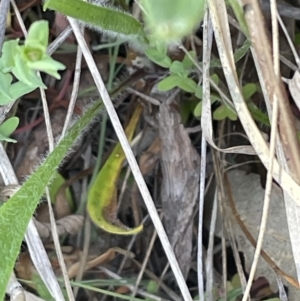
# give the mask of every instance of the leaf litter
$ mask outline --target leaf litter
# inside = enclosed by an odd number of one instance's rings
[[[181,267],[190,287],[196,286],[195,275],[195,225],[194,221],[198,194],[199,168],[199,159],[200,135],[196,134],[187,135],[184,127],[193,126],[199,122],[191,114],[194,108],[190,108],[187,122],[182,122],[182,102],[193,102],[186,93],[181,93],[179,102],[166,103],[169,94],[165,93],[162,97],[160,106],[151,105],[133,94],[125,98],[118,111],[124,125],[132,112],[130,103],[138,101],[143,104],[146,112],[140,122],[137,136],[146,132],[147,127],[153,127],[156,137],[145,147],[141,148],[138,143],[134,145],[135,152],[152,193],[155,197],[157,208],[163,210],[163,221]],[[87,261],[87,270],[84,274],[84,279],[100,278],[105,280],[109,275],[99,271],[98,266],[104,263],[96,258],[106,257],[106,268],[116,271],[127,281],[135,278],[140,268],[131,260],[132,254],[125,251],[120,255],[113,254],[115,246],[132,249],[138,261],[142,262],[149,244],[152,225],[148,223],[142,235],[135,238],[134,245],[130,247],[130,238],[121,238],[105,233],[97,229],[92,232],[94,238],[89,247],[94,259]],[[264,241],[263,249],[282,270],[287,272],[291,277],[296,277],[282,193],[274,184],[271,196],[270,216]],[[264,190],[260,184],[260,175],[235,170],[228,173],[231,188],[236,206],[241,218],[253,236],[257,237]],[[45,125],[24,129],[29,133],[23,141],[21,135],[14,137],[20,142],[15,146],[9,145],[8,150],[12,162],[17,162],[15,167],[20,181],[30,175],[48,149],[45,133]],[[98,150],[99,122],[83,140],[83,143],[74,147],[74,152],[70,154],[60,171],[67,178],[83,170],[85,150],[90,146],[92,155],[90,166],[95,166]],[[71,81],[68,83],[65,95],[59,101],[59,109],[54,105],[51,120],[54,136],[58,138],[62,129],[66,113],[64,106],[68,105]],[[69,212],[66,216],[60,216],[57,220],[60,235],[79,233],[83,222],[82,218]],[[145,274],[151,270],[158,277],[164,274],[163,268],[168,264],[159,242],[157,241],[151,254]],[[238,226],[234,224],[233,231],[239,250],[245,257],[245,271],[249,272],[254,249]],[[22,108],[27,114],[18,111],[23,127],[35,121],[41,113],[37,105],[37,114],[33,113],[35,99],[27,97],[22,100]],[[261,258],[256,274],[257,278],[265,276],[273,292],[277,292],[277,284],[274,272]],[[130,201],[120,205],[119,215],[126,224],[134,225],[132,204]],[[112,128],[108,125],[102,161],[107,159],[116,140]],[[148,214],[139,195],[137,196],[135,207],[140,220]],[[161,280],[164,285],[179,293],[172,277],[168,271]],[[94,57],[103,59],[100,64],[105,78],[107,78],[108,56],[103,56],[96,53]],[[124,197],[131,199],[133,192],[133,178],[129,176]],[[73,72],[74,54],[69,53],[61,55],[68,63],[69,71]],[[72,279],[78,273],[81,254],[70,261],[77,268],[69,274]],[[147,95],[154,83],[142,77],[145,83],[141,92]],[[92,99],[80,97],[77,103],[78,109],[83,109]],[[297,105],[297,90],[291,88],[291,84],[296,84],[297,71],[290,85],[291,93]],[[79,90],[90,89],[90,83],[83,83],[89,75],[84,73]],[[49,99],[50,105],[60,88],[54,85],[48,89],[53,91]],[[296,300],[297,290],[289,285],[289,300]],[[240,123],[227,121],[229,131],[230,135]],[[71,195],[75,202],[75,207],[79,208],[80,193]],[[42,222],[47,234],[41,235],[49,239],[49,224]],[[257,81],[256,76],[249,75],[243,78],[253,83]],[[89,32],[85,34],[92,41],[100,38]],[[119,188],[126,177],[121,173],[117,184]],[[74,192],[79,185],[81,189],[81,181],[77,181],[70,189]],[[74,244],[74,238],[63,242],[64,247]],[[145,289],[150,278],[145,276],[141,286]],[[154,67],[154,77],[158,78],[161,71]],[[164,298],[171,298],[159,290],[156,294]],[[26,266],[21,255],[17,266]],[[125,67],[123,71],[128,77],[130,67]],[[64,28],[66,24],[56,24],[56,28]],[[257,94],[252,99],[263,102]],[[226,158],[231,163],[236,159],[230,156]],[[118,63],[125,60],[121,55],[117,59]],[[220,78],[225,84],[224,75],[220,71]],[[36,220],[42,214],[37,208]],[[197,46],[197,51],[199,58],[202,50]],[[78,247],[74,252],[79,254],[81,251]],[[149,95],[157,99],[157,93]],[[154,121],[151,125],[146,119]],[[73,218],[78,220],[72,225]],[[221,271],[215,266],[216,273]],[[64,22],[57,18],[55,22]],[[186,47],[192,46],[186,41]],[[85,292],[81,291],[81,296],[85,296]],[[33,119],[28,122],[28,115]],[[227,208],[232,219],[230,208]],[[228,146],[224,138],[224,146]],[[216,124],[219,128],[221,121]],[[66,255],[65,260],[69,260]]]

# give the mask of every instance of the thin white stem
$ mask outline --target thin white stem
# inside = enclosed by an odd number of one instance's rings
[[[139,273],[133,290],[132,293],[132,297],[135,297],[136,293],[137,293],[138,287],[141,281],[145,271],[147,265],[153,248],[155,240],[156,240],[157,234],[156,230],[155,229],[151,238],[150,243],[149,245],[144,259]]]
[[[211,219],[209,235],[209,242],[207,251],[206,266],[206,279],[207,277],[206,284],[206,300],[209,301],[213,301],[213,284],[214,286],[213,279],[214,281],[213,274],[213,251],[215,235],[215,228],[217,216],[218,201],[217,198],[217,191],[214,196],[212,213],[211,215]]]
[[[276,16],[278,15],[277,6],[276,0],[270,0],[271,11],[272,29],[272,33],[273,53],[273,58],[274,70],[278,80],[280,80],[280,63],[279,44],[279,37],[278,24]]]
[[[267,221],[269,208],[271,191],[272,187],[273,173],[272,175],[273,170],[273,166],[275,154],[276,139],[277,129],[278,107],[278,100],[275,96],[272,117],[272,125],[270,141],[270,164],[268,169],[265,192],[264,201],[261,224],[260,225],[260,229],[256,247],[253,261],[250,272],[249,277],[242,301],[246,301],[250,293],[251,288],[255,275],[256,270],[262,247],[263,239],[266,228]]]
[[[276,10],[277,16],[277,18],[284,33],[290,47],[294,57],[296,63],[299,69],[300,65],[300,59],[297,51],[286,28],[286,27],[277,11]],[[296,71],[295,69],[294,71]]]
[[[198,233],[197,269],[198,277],[198,285],[199,301],[204,301],[205,296],[204,293],[204,280],[203,274],[204,270],[203,265],[203,239],[202,235],[203,223],[204,203],[205,189],[206,165],[206,156],[207,142],[204,134],[202,132],[201,145],[201,164],[200,175],[199,198],[199,210]],[[209,23],[209,12],[207,9],[204,19],[203,48],[203,70],[201,70],[203,77],[203,97],[209,100],[210,98],[209,70],[210,66],[211,36],[211,31]],[[202,123],[202,117],[201,120]],[[203,129],[203,123],[202,126]]]
[[[72,91],[68,108],[67,114],[62,132],[61,136],[61,140],[63,138],[70,124],[73,115],[74,107],[75,107],[77,98],[80,80],[81,73],[82,53],[81,49],[79,46],[77,50],[76,60],[75,71],[73,85]]]
[[[55,52],[58,48],[69,36],[72,32],[72,29],[69,25],[52,43],[48,46],[47,51],[48,54],[51,55]]]
[[[112,102],[100,74],[87,45],[81,33],[77,21],[71,18],[68,18],[79,45],[81,48],[86,61],[94,80],[114,128],[125,154],[144,201],[157,232],[167,256],[182,294],[185,301],[191,301],[192,299],[184,278],[177,261],[173,250],[163,226],[158,214],[151,196],[132,151]]]

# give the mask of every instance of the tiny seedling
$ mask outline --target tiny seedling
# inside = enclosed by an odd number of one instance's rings
[[[2,52],[2,56],[0,59],[0,105],[6,105],[13,102],[20,97],[38,88],[46,88],[40,77],[37,73],[37,71],[41,71],[60,79],[59,70],[65,69],[64,65],[52,59],[47,53],[48,40],[49,30],[47,21],[42,20],[33,23],[30,28],[26,39],[23,45],[21,45],[19,40],[6,41],[3,46]],[[17,117],[12,117],[0,125],[0,140],[4,140],[10,142],[16,142],[15,140],[8,138],[14,131],[18,125],[19,121]],[[13,82],[13,75],[18,80]]]

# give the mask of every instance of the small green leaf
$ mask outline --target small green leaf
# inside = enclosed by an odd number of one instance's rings
[[[202,99],[203,95],[203,90],[202,86],[197,86],[196,93],[195,91],[195,96],[200,99]]]
[[[217,108],[213,113],[213,119],[216,120],[225,120],[223,119],[228,118],[233,121],[237,120],[237,115],[224,104],[223,104]]]
[[[6,105],[12,102],[13,101],[12,97],[8,97],[3,94],[2,93],[0,90],[0,106],[2,105]]]
[[[28,46],[26,47],[22,47],[23,52],[25,60],[23,61],[29,62],[33,62],[41,60],[45,52],[43,48],[39,47],[32,47]]]
[[[252,83],[249,83],[245,85],[242,88],[242,93],[245,100],[246,100],[250,99],[253,94],[257,91],[257,87],[256,84]]]
[[[0,140],[4,140],[10,142],[18,142],[15,140],[8,137],[14,132],[17,127],[19,123],[19,118],[15,117],[11,117],[5,121],[0,125]]]
[[[219,78],[217,74],[214,74],[210,76],[211,80],[217,85],[219,84]]]
[[[25,46],[28,47],[43,47],[43,52],[45,53],[47,48],[48,42],[49,32],[49,28],[48,21],[42,20],[34,22],[33,22],[28,31],[28,35],[25,41]]]
[[[48,185],[49,189],[50,197],[52,202],[55,203],[57,194],[58,193],[60,188],[65,182],[66,181],[62,175],[57,172],[54,175],[52,180],[50,184]],[[74,203],[69,187],[68,189],[67,187],[65,196],[71,210],[75,209],[74,208]]]
[[[194,116],[196,117],[200,117],[202,113],[202,101],[200,101],[196,106],[194,110]]]
[[[251,115],[253,118],[255,120],[262,123],[263,124],[269,127],[270,127],[270,122],[267,114],[263,113],[257,106],[252,103],[248,103],[248,108],[251,113]]]
[[[15,57],[19,52],[20,54],[20,46],[18,45],[19,41],[17,38],[16,40],[6,41],[3,45],[2,52],[2,56],[0,59],[1,64],[2,68],[1,68],[3,72],[10,72],[13,67],[14,67],[15,63]]]
[[[35,90],[38,87],[33,86],[29,86],[26,84],[22,82],[19,81],[13,84],[9,87],[9,91],[13,99],[14,101],[22,96],[27,94]]]
[[[187,54],[184,57],[183,61],[182,62],[184,69],[189,70],[187,69],[191,69],[194,65],[193,61],[190,58]],[[197,57],[195,51],[189,51],[190,56],[196,61],[197,61]]]
[[[170,68],[170,67],[172,63],[171,59],[167,56],[167,54],[163,52],[161,52],[155,48],[150,48],[146,49],[145,53],[149,59],[158,65],[163,67],[166,68]]]
[[[237,19],[242,31],[246,37],[249,37],[249,33],[247,23],[245,19],[243,8],[240,2],[236,0],[228,0],[229,3]]]
[[[221,97],[217,94],[211,93],[210,100],[211,100],[211,104],[212,104],[218,101],[221,101]]]
[[[243,294],[243,289],[241,288],[238,288],[230,290],[227,294],[227,300],[230,301],[234,301],[238,298],[237,297]],[[219,299],[219,301],[226,301],[224,300],[226,299],[223,298]]]
[[[15,143],[18,142],[16,140],[5,136],[0,133],[0,141],[3,141]]]
[[[9,88],[11,84],[12,80],[12,76],[9,74],[4,73],[0,72],[0,90],[1,96],[0,101],[0,105],[4,105],[12,101],[13,101],[13,99],[10,93]]]
[[[179,87],[183,90],[190,93],[196,93],[198,89],[198,86],[195,81],[190,78],[186,77],[186,78],[181,77],[181,81],[179,81],[178,86]],[[198,94],[199,96],[199,91]]]
[[[153,41],[155,42],[150,45],[152,46],[160,53],[166,56],[167,55],[168,47],[167,43],[166,43],[163,41]]]
[[[143,45],[150,43],[146,37],[146,36],[141,23],[130,14],[112,7],[96,5],[80,0],[47,0],[44,5],[44,9],[51,9],[73,18],[83,21],[92,28],[101,32],[105,32],[118,37],[136,41]]]
[[[61,63],[51,58],[50,56],[46,55],[45,54],[44,58],[38,61],[30,62],[27,63],[27,66],[31,69],[44,72],[56,78],[56,79],[60,79],[61,78],[57,70],[64,70],[66,67]]]
[[[173,61],[170,67],[170,72],[172,73],[179,74],[183,72],[185,72],[185,70],[183,66],[182,62],[178,61]]]
[[[183,125],[184,124],[185,124],[192,113],[193,114],[194,114],[194,110],[197,104],[198,104],[198,100],[195,98],[194,98],[180,102],[180,113]]]
[[[147,285],[147,292],[153,294],[157,293],[159,288],[159,286],[156,281],[152,280],[150,280]]]
[[[168,76],[158,83],[158,89],[161,91],[166,91],[170,90],[179,85],[180,81],[182,81],[182,77],[179,76],[175,74],[171,74],[173,75]]]
[[[37,75],[36,72],[30,69],[21,57],[22,56],[18,55],[15,58],[15,66],[12,70],[13,74],[22,82],[26,84],[31,87],[40,87],[45,89],[47,88],[42,81]]]

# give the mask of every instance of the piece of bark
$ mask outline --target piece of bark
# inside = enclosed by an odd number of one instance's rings
[[[159,134],[161,141],[161,165],[163,177],[162,183],[161,194],[164,217],[164,222],[167,233],[184,276],[187,277],[191,262],[192,244],[192,237],[193,215],[197,198],[198,198],[199,184],[200,157],[191,143],[190,139],[184,127],[181,122],[181,118],[174,106],[165,103],[161,104],[158,116],[159,122]]]

